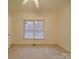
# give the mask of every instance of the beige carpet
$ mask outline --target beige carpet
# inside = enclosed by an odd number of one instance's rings
[[[62,55],[63,52],[59,50],[54,47],[50,48],[52,47],[12,47],[9,51],[8,59],[70,59],[70,56],[69,55],[65,57]]]

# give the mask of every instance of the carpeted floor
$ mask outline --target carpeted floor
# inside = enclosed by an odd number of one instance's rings
[[[70,59],[70,56],[63,57],[65,56],[61,54],[63,54],[63,52],[58,49],[54,47],[12,47],[9,51],[8,59]]]

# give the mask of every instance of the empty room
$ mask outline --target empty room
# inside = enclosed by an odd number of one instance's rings
[[[8,0],[8,59],[71,59],[71,1],[69,0]]]

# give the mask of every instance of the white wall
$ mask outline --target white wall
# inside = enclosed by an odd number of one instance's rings
[[[8,35],[9,33],[8,40],[8,47],[9,49],[12,43],[12,35],[13,37],[12,32],[12,14],[10,12],[8,15]]]
[[[71,51],[71,47],[70,49],[71,45],[71,42],[70,44],[71,40],[70,34],[71,30],[70,32],[71,28],[70,30],[71,26],[70,24],[71,20],[70,13],[71,12],[70,7],[70,3],[68,3],[68,4],[63,7],[65,8],[61,8],[63,9],[56,11],[58,12],[13,12],[12,20],[13,18],[12,22],[11,20],[12,25],[11,29],[12,27],[12,32],[11,32],[13,37],[12,38],[12,43],[15,44],[58,44],[65,49],[69,51]],[[24,31],[23,33],[24,29],[23,31],[24,25],[24,20],[28,20],[26,19],[34,19],[32,20],[37,19],[44,19],[44,27],[45,39],[43,40],[25,40],[23,37],[23,35]]]
[[[13,30],[13,35],[14,33],[13,37],[14,36],[13,40],[15,41],[13,41],[14,43],[15,44],[34,44],[32,43],[39,44],[56,44],[56,13],[55,12],[51,13],[53,12],[16,12],[15,14],[14,12],[13,25],[14,25]],[[29,19],[34,19],[32,20],[37,19],[35,20],[39,19],[37,20],[42,19],[44,19],[44,27],[45,39],[43,40],[25,40],[23,37],[23,35],[24,31],[23,33],[24,29],[23,31],[24,25],[24,20],[28,20]]]
[[[57,19],[58,27],[58,44],[62,47],[70,52],[71,50],[71,9],[70,2],[68,2],[68,4],[63,7],[65,8],[62,8],[62,9],[58,11],[58,21]]]

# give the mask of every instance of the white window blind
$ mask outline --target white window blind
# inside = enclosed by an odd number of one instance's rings
[[[25,22],[24,20],[24,38],[27,39],[44,39],[44,21],[42,20],[32,20],[34,21],[30,20],[26,20]]]

